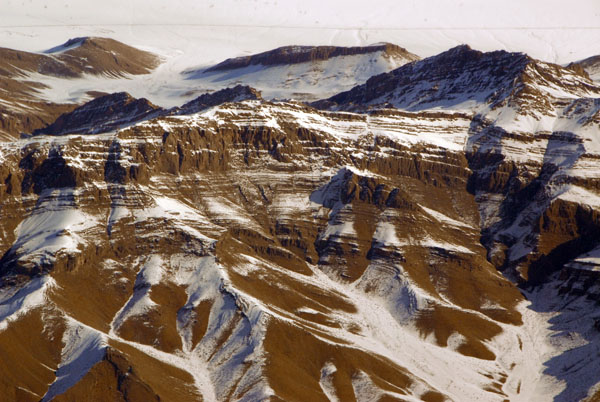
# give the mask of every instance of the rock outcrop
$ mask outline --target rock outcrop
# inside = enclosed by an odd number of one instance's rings
[[[209,108],[215,106],[228,102],[240,102],[246,100],[261,100],[262,98],[261,93],[250,86],[236,85],[235,87],[227,88],[210,93],[203,94],[189,102],[172,112],[179,114],[194,114]]]

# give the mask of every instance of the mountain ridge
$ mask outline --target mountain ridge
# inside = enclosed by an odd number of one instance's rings
[[[182,115],[198,113],[208,108],[229,102],[239,102],[245,100],[262,100],[260,92],[248,86],[239,85],[232,87],[201,95],[179,107],[165,109],[155,105],[144,98],[134,98],[129,93],[124,92],[102,95],[80,106],[69,112],[60,115],[55,121],[43,128],[38,129],[32,132],[33,136],[42,135],[93,134],[104,133],[131,126],[141,121],[146,121],[160,116],[173,115]]]
[[[440,54],[415,63],[410,63],[395,70],[371,78],[364,84],[325,100],[319,101],[312,104],[318,107],[329,108],[351,109],[351,102],[356,102],[358,107],[379,103],[385,105],[412,110],[438,106],[435,101],[456,100],[440,107],[460,107],[460,103],[475,100],[481,103],[488,103],[493,108],[507,100],[519,101],[527,95],[529,81],[544,80],[543,74],[551,78],[550,84],[556,84],[558,79],[572,75],[576,82],[572,84],[568,81],[558,81],[559,85],[566,90],[581,91],[592,90],[597,94],[597,86],[592,83],[586,75],[580,75],[574,70],[537,61],[522,53],[512,53],[501,51],[483,53],[472,49],[467,45],[461,45]],[[477,82],[477,86],[473,88],[473,82]],[[419,88],[421,82],[425,87]],[[394,93],[397,89],[400,93]]]
[[[250,85],[262,91],[265,98],[276,99],[316,100],[324,94],[334,94],[365,81],[372,75],[390,70],[400,65],[419,59],[419,57],[396,45],[385,43],[376,45],[356,47],[324,46],[286,46],[260,53],[226,60],[213,66],[186,70],[183,74],[186,80],[211,89],[216,89],[226,85],[230,86],[240,84]]]
[[[235,58],[231,58],[208,68],[205,72],[237,69],[254,65],[261,64],[267,66],[272,65],[289,64],[293,64],[326,60],[334,57],[355,55],[380,51],[387,57],[401,57],[410,60],[417,60],[419,57],[409,52],[405,48],[389,43],[384,43],[365,46],[350,47],[330,46],[286,46],[249,56],[243,56]]]

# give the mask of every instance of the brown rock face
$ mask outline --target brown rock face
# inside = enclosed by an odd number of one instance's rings
[[[262,98],[260,91],[258,91],[248,86],[240,85],[236,85],[235,87],[227,88],[211,93],[204,94],[185,104],[175,111],[176,114],[190,114],[197,113],[205,109],[228,102],[240,102],[246,100],[261,100]]]
[[[0,48],[0,76],[10,77],[21,76],[29,72],[34,72],[46,75],[71,78],[78,77],[85,73],[90,74],[116,75],[121,76],[125,74],[145,74],[157,67],[160,61],[156,55],[132,47],[112,39],[108,38],[82,37],[69,40],[64,44],[49,50],[43,54],[32,53],[4,48]]]

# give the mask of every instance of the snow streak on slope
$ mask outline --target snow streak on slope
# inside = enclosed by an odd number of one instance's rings
[[[63,342],[64,346],[62,352],[60,365],[56,373],[57,378],[50,386],[42,401],[45,402],[51,400],[73,386],[97,363],[104,357],[107,345],[107,338],[100,332],[94,329],[72,320],[68,320],[68,325],[63,337]]]
[[[336,330],[329,326],[318,325],[319,329],[333,336],[341,347],[348,345],[391,359],[401,366],[406,368],[421,381],[436,388],[445,390],[453,399],[460,400],[490,400],[490,394],[483,391],[488,379],[482,374],[495,372],[498,364],[509,373],[510,378],[523,383],[523,390],[527,386],[535,387],[542,381],[549,381],[549,378],[540,373],[540,365],[544,360],[532,360],[536,355],[547,356],[546,340],[548,335],[538,321],[527,323],[522,327],[504,326],[505,333],[490,343],[491,348],[502,352],[498,362],[493,361],[489,362],[463,356],[450,350],[433,345],[421,339],[416,331],[408,324],[410,315],[399,316],[396,310],[391,310],[399,298],[388,290],[380,288],[381,292],[372,290],[387,283],[394,283],[396,279],[383,276],[389,274],[383,270],[379,273],[377,282],[366,283],[367,279],[361,280],[358,286],[346,286],[333,281],[317,269],[313,269],[313,275],[308,277],[281,270],[265,261],[260,261],[259,271],[266,273],[265,268],[292,276],[293,280],[317,285],[321,289],[330,289],[346,295],[359,310],[355,315],[347,315],[339,311],[328,311],[328,318],[341,323],[357,323],[360,327],[360,335],[342,329]],[[330,376],[336,369],[328,364],[321,370],[321,387],[331,396]],[[292,317],[285,313],[264,305],[259,306],[276,319],[288,320]],[[520,336],[525,340],[521,350],[513,338],[510,343],[512,349],[506,349],[506,338]],[[364,384],[367,378],[365,374],[357,378],[357,384]],[[417,387],[413,390],[417,399],[424,388]],[[506,387],[505,391],[516,397],[519,393]],[[533,334],[527,333],[532,327],[541,329]],[[370,287],[369,295],[363,292],[362,287]],[[379,389],[372,383],[368,388],[372,390]],[[420,307],[415,305],[411,311],[416,312]],[[294,319],[299,325],[303,325],[302,320]],[[525,320],[539,319],[531,316]],[[520,370],[523,365],[527,366],[526,370]],[[261,275],[254,271],[253,275]],[[420,309],[427,305],[421,304]],[[498,400],[504,399],[498,395]]]
[[[530,401],[543,401],[551,399],[562,402],[581,400],[592,395],[597,387],[597,377],[592,373],[597,373],[600,365],[597,358],[600,349],[598,345],[600,338],[595,323],[598,318],[595,312],[595,302],[574,294],[564,294],[560,290],[564,282],[555,274],[546,286],[526,293],[531,303],[521,305],[525,324],[518,338],[523,341],[522,351],[530,358],[523,362],[522,368],[516,367],[515,372],[520,374],[524,370],[531,372],[532,369],[542,367],[542,372],[528,383],[521,378],[520,394],[515,396],[515,400]],[[507,385],[518,385],[517,378],[509,378]],[[597,284],[594,289],[588,289],[591,294],[599,290]]]
[[[164,274],[162,266],[163,262],[159,256],[151,256],[143,265],[137,275],[134,287],[134,292],[129,300],[117,314],[111,325],[111,334],[118,330],[122,323],[132,316],[144,314],[149,309],[156,305],[150,297],[150,290],[153,285],[157,285],[161,280]]]
[[[332,383],[333,381],[332,376],[337,370],[334,364],[330,362],[325,364],[321,370],[321,374],[320,383],[322,389],[329,401],[334,402],[340,401],[336,395],[335,388]]]
[[[219,400],[229,393],[241,395],[251,386],[252,391],[244,396],[243,400],[252,400],[267,397],[272,393],[265,380],[261,377],[264,361],[261,345],[267,318],[253,300],[237,290],[231,284],[224,269],[215,260],[213,256],[194,259],[182,255],[172,257],[172,262],[177,268],[175,279],[179,284],[185,286],[188,297],[186,304],[178,311],[177,327],[183,341],[183,353],[189,358],[191,363],[205,367],[205,377],[209,378],[214,388],[213,395]],[[198,318],[195,309],[202,303],[213,302],[204,338],[195,346],[192,340],[194,324]],[[238,322],[236,312],[239,307],[246,316]],[[227,336],[225,343],[219,346],[219,340]],[[246,369],[240,366],[241,361],[249,365]]]

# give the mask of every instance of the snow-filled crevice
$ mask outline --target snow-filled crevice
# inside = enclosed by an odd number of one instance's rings
[[[189,359],[205,367],[206,376],[210,378],[217,400],[229,396],[249,401],[265,398],[273,394],[263,375],[263,367],[265,363],[264,352],[262,346],[269,317],[258,301],[240,292],[232,286],[223,267],[211,256],[195,258],[174,257],[171,261],[177,268],[175,279],[180,285],[185,286],[188,297],[186,303],[178,312],[177,326],[183,343],[183,352]],[[193,324],[196,318],[195,308],[203,301],[210,301],[212,305],[209,314],[206,330],[202,338],[195,346],[192,342]]]

